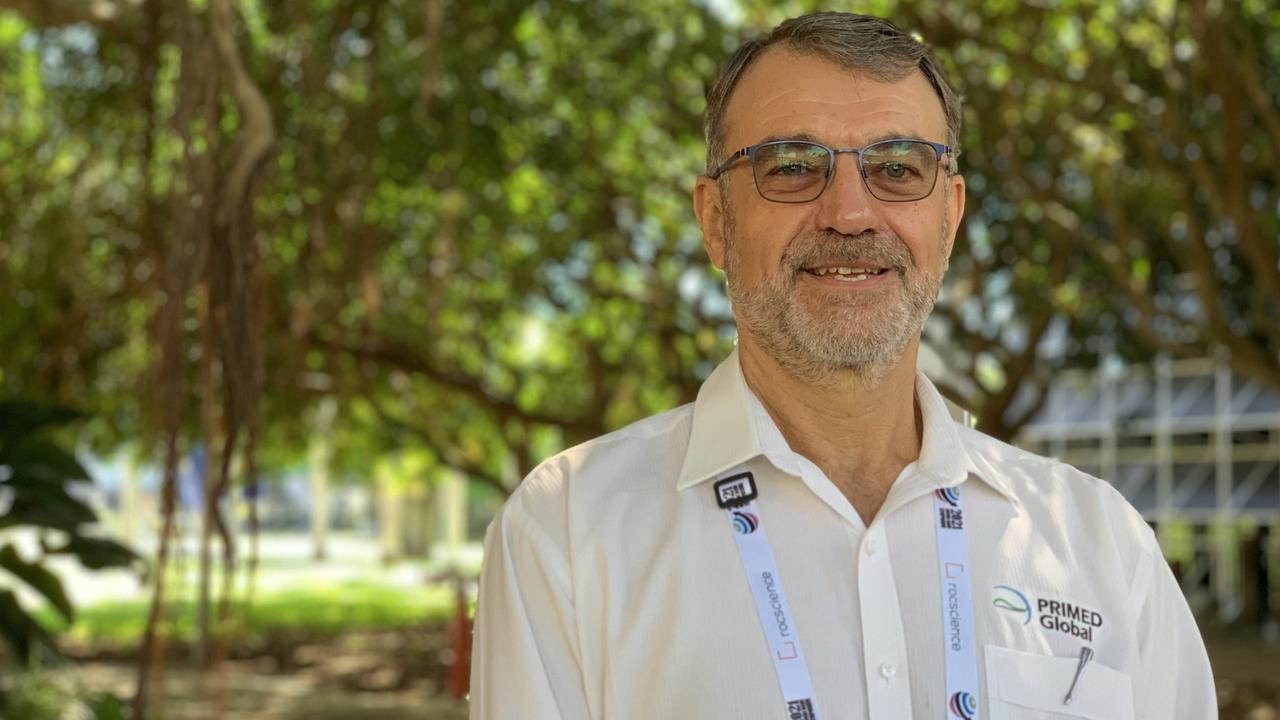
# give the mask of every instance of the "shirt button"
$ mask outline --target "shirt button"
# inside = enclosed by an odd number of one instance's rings
[[[896,675],[896,668],[892,663],[884,662],[879,667],[879,673],[885,680],[889,680]]]
[[[870,556],[875,554],[878,548],[878,544],[874,538],[870,538],[865,541],[864,546],[865,553]]]

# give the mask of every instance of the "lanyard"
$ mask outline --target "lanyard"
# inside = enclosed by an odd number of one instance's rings
[[[757,493],[752,474],[746,471],[734,470],[722,476],[715,484],[717,503],[726,510],[733,527],[738,549],[764,632],[781,689],[788,720],[818,720],[811,678],[772,550],[760,518],[756,502]]]
[[[740,467],[722,474],[715,483],[716,500],[729,519],[782,693],[788,720],[819,720],[812,682],[794,620],[758,508],[758,492],[751,473]],[[944,624],[947,700],[946,719],[977,720],[977,674],[967,552],[959,488],[936,490],[934,499]]]
[[[948,487],[934,491],[935,523],[938,553],[938,562],[943,613],[947,710],[946,717],[973,720],[979,717],[977,698],[977,671],[970,576],[964,520],[959,487]]]

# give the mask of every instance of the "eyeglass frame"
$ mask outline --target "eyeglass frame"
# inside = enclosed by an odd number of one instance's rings
[[[943,155],[953,154],[953,148],[947,145],[913,137],[901,137],[878,140],[857,148],[850,147],[834,148],[812,140],[796,138],[771,140],[742,148],[731,155],[707,177],[716,181],[739,159],[746,156],[754,169],[755,155],[762,148],[774,145],[797,143],[820,147],[827,151],[830,162],[826,171],[822,187],[813,198],[798,201],[778,200],[765,196],[760,188],[753,169],[753,182],[761,198],[767,201],[783,204],[802,204],[815,201],[822,196],[834,176],[837,156],[841,154],[857,154],[858,170],[864,185],[870,195],[881,202],[897,203],[902,202],[917,202],[931,196],[937,184],[937,169],[928,193],[920,197],[906,200],[886,200],[878,197],[868,184],[867,176],[863,162],[863,153],[869,148],[884,144],[898,142],[913,142],[925,144],[933,148],[937,156],[940,169],[943,165]],[[946,175],[954,174],[954,169],[951,163],[946,163]]]

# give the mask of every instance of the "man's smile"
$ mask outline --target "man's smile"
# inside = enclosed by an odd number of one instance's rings
[[[883,275],[888,272],[888,268],[880,267],[852,266],[824,266],[812,268],[805,268],[804,271],[814,277],[832,280],[843,283],[863,282]]]

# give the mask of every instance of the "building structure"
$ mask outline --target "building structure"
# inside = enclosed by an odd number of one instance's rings
[[[1280,527],[1280,395],[1256,380],[1234,373],[1225,358],[1181,360],[1159,357],[1150,366],[1105,365],[1096,369],[1065,371],[1054,382],[1042,409],[1020,434],[1016,442],[1031,451],[1054,457],[1113,484],[1153,525],[1189,596],[1206,588],[1221,621],[1234,621],[1246,612],[1273,623],[1279,604],[1271,591],[1270,578],[1280,577],[1278,535],[1271,529]]]

